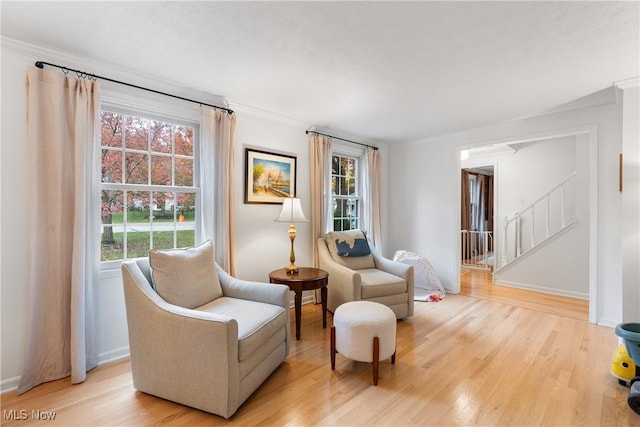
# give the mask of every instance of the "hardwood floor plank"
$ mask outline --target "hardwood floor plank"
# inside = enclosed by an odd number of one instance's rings
[[[589,324],[581,313],[578,317],[573,301],[568,301],[569,308],[562,307],[562,300],[554,300],[555,307],[549,310],[546,298],[528,294],[520,300],[462,295],[449,295],[438,303],[416,302],[414,317],[398,322],[396,365],[384,360],[380,365],[379,386],[373,386],[371,364],[352,361],[338,354],[335,372],[330,369],[329,329],[322,329],[320,305],[303,305],[302,339],[292,343],[290,356],[229,420],[138,392],[133,388],[128,359],[102,366],[90,372],[85,383],[72,386],[67,379],[44,384],[20,396],[10,393],[2,394],[3,426],[190,426],[263,425],[267,426],[372,425],[404,426],[411,425],[511,425],[578,426],[619,425],[640,426],[640,417],[627,406],[628,389],[619,385],[610,374],[610,357],[618,342],[613,329]],[[45,423],[31,417],[31,410],[54,411],[56,419]],[[28,420],[9,420],[11,410],[28,412]]]
[[[545,294],[522,289],[513,288],[506,286],[493,284],[491,271],[465,268],[461,270],[461,294],[518,306],[531,309],[573,318],[588,321],[588,300],[564,297],[559,295]]]

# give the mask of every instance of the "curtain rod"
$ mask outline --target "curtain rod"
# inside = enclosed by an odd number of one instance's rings
[[[234,114],[234,111],[228,108],[214,105],[171,94],[140,86],[124,82],[101,76],[54,64],[41,61],[36,61],[35,66],[41,69],[43,69],[45,65],[62,69],[65,74],[70,71],[76,73],[79,78],[89,78],[94,80],[99,79],[142,90],[182,100],[225,111],[230,114]]]
[[[326,134],[316,131],[306,130],[305,132],[306,134],[313,133],[317,135],[320,135],[329,137],[335,139],[341,140],[347,142],[356,144],[377,150],[378,150],[378,147],[346,139]]]

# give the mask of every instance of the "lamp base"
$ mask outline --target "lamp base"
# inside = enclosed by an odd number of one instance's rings
[[[294,264],[291,264],[287,267],[285,267],[285,272],[286,270],[287,274],[297,274],[299,271],[299,267]]]

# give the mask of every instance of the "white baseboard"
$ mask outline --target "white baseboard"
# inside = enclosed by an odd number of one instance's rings
[[[129,346],[98,354],[98,366],[113,362],[129,357]],[[16,390],[19,384],[20,376],[18,376],[11,378],[7,379],[0,382],[0,394],[11,392]]]
[[[493,282],[498,285],[520,289],[530,290],[533,291],[550,294],[586,300],[590,299],[589,298],[589,294],[580,292],[567,291],[535,285],[524,283],[500,280]]]
[[[129,357],[130,351],[128,346],[102,353],[98,355],[98,366],[120,360]]]
[[[312,295],[304,296],[303,296],[302,300],[302,304],[315,303],[313,293]],[[291,307],[294,307],[293,303]]]
[[[5,394],[3,393],[14,391],[16,390],[19,384],[20,379],[20,375],[15,377],[4,380],[3,379],[0,383],[0,393]]]
[[[596,324],[602,326],[613,328],[615,328],[620,322],[615,320],[604,318],[601,318],[597,319]]]

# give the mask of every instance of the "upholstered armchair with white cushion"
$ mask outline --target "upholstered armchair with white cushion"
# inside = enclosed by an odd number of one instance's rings
[[[234,414],[239,407],[287,357],[290,343],[289,290],[287,286],[245,281],[231,277],[215,263],[212,244],[208,242],[196,248],[166,251],[150,251],[149,258],[123,262],[122,268],[129,337],[133,382],[137,390],[228,418]]]
[[[372,301],[384,304],[394,311],[396,318],[400,319],[412,316],[414,311],[414,288],[413,267],[402,263],[395,262],[383,257],[360,230],[351,230],[339,232],[331,232],[317,241],[320,267],[329,273],[327,307],[332,313],[340,305],[346,302],[362,300]]]

